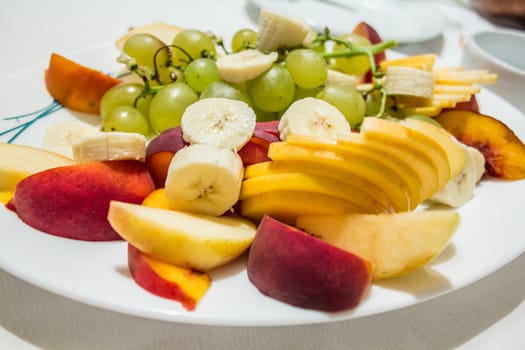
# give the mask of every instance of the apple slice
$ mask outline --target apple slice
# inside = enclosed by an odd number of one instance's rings
[[[41,149],[29,146],[4,143],[0,143],[0,191],[12,191],[18,182],[29,175],[48,169],[56,167],[75,164],[73,160],[62,155]]]
[[[362,257],[374,264],[374,278],[378,279],[395,277],[409,272],[422,266],[440,253],[447,245],[459,224],[460,216],[456,211],[448,210],[432,210],[389,214],[374,215],[364,214],[348,214],[332,216],[321,215],[317,216],[302,216],[297,218],[296,223],[298,227],[323,240],[340,248]]]
[[[206,293],[211,284],[210,276],[206,273],[179,266],[167,264],[143,253],[128,243],[128,263],[131,274],[136,283],[146,290],[156,295],[181,302],[184,308],[189,311],[193,311],[198,303]]]
[[[263,294],[289,304],[304,308],[328,311],[339,311],[355,307],[362,299],[371,282],[372,265],[367,261],[354,254],[342,250],[281,222],[269,216],[265,216],[259,226],[249,254],[247,269],[248,278],[255,287]]]
[[[226,263],[241,255],[250,245],[256,233],[256,226],[251,222],[240,217],[228,216],[215,217],[127,203],[116,201],[112,201],[109,208],[108,219],[113,228],[127,241],[141,251],[157,259],[173,265],[183,266],[205,271]]]

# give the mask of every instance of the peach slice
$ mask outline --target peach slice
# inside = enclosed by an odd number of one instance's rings
[[[186,268],[168,264],[158,260],[140,251],[128,243],[128,263],[131,274],[136,283],[146,290],[156,295],[166,298],[178,301],[189,311],[193,311],[198,303],[206,293],[211,284],[210,276],[206,273]]]
[[[45,82],[47,90],[52,97],[64,106],[76,111],[93,114],[100,114],[100,101],[105,92],[114,86],[120,83],[120,80],[107,75],[103,73],[70,60],[60,55],[53,53],[50,58],[49,66],[45,73]]]
[[[142,163],[135,161],[110,161],[77,164],[53,168],[36,173],[25,178],[16,185],[14,195],[9,205],[25,223],[39,230],[58,236],[89,241],[98,241],[117,240],[122,239],[110,225],[107,219],[109,204],[111,200],[119,200],[134,203],[141,203],[146,196],[155,189],[150,175]]]
[[[320,239],[359,256],[371,262],[374,266],[374,278],[378,279],[395,277],[409,272],[422,266],[440,253],[447,245],[459,224],[460,216],[456,211],[448,210],[431,210],[401,213],[373,215],[367,214],[350,214],[326,216],[303,216],[297,218],[296,225],[300,228]]]
[[[59,154],[34,147],[22,145],[4,143],[0,143],[0,191],[13,190],[17,183],[27,176],[37,172],[56,167],[75,164],[75,162],[71,159]]]
[[[494,177],[511,180],[521,179],[525,178],[525,145],[506,124],[493,117],[472,111],[464,110],[448,110],[435,117],[440,124],[460,141],[465,144],[476,148],[483,153],[486,162],[485,167],[487,174]]]
[[[292,305],[310,309],[315,309],[327,311],[339,311],[355,307],[362,299],[371,282],[372,266],[369,262],[353,254],[326,243],[295,228],[278,221],[269,216],[265,216],[259,226],[250,251],[247,268],[248,277],[252,284],[263,294]]]

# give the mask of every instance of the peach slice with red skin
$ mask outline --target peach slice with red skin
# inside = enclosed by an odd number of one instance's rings
[[[14,210],[25,223],[37,229],[53,235],[80,240],[95,241],[119,240],[121,238],[108,222],[107,217],[110,200],[118,200],[133,203],[141,203],[146,196],[154,190],[154,184],[149,173],[142,163],[135,161],[110,161],[77,164],[53,168],[33,174],[25,178],[16,185],[12,200],[8,203],[8,207]]]
[[[128,265],[132,276],[136,283],[149,292],[158,296],[178,301],[189,311],[193,311],[196,307],[201,298],[205,295],[211,284],[211,278],[207,273],[198,271],[191,269],[165,263],[140,251],[128,243]]]
[[[49,66],[45,73],[45,81],[46,87],[50,95],[61,104],[67,108],[77,111],[92,114],[100,114],[100,100],[107,90],[121,82],[119,79],[112,77],[94,69],[82,65],[55,53],[52,53],[50,59]]]
[[[434,118],[438,122],[461,142],[465,144],[476,148],[483,153],[485,160],[485,165],[486,173],[491,176],[504,179],[513,180],[521,179],[525,178],[525,145],[506,124],[493,117],[467,110],[447,110]]]
[[[263,294],[286,303],[304,308],[328,311],[340,311],[354,307],[358,305],[371,283],[373,266],[369,262],[353,254],[333,246],[294,227],[283,223],[269,216],[264,216],[259,226],[249,254],[247,269],[248,277],[252,284]]]

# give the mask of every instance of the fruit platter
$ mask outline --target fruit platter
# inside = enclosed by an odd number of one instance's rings
[[[498,82],[494,74],[468,67],[442,67],[435,55],[402,56],[395,53],[396,41],[383,41],[372,27],[362,22],[346,35],[333,36],[328,29],[316,33],[304,21],[262,9],[257,29],[240,29],[227,44],[217,34],[158,22],[127,31],[111,45],[64,54],[50,53],[50,60],[1,82],[0,93],[8,98],[0,119],[0,221],[0,267],[39,287],[93,306],[144,317],[177,322],[214,325],[263,326],[321,323],[365,316],[409,306],[466,286],[503,266],[525,251],[525,236],[521,233],[519,217],[525,191],[525,118],[515,108],[483,87]],[[13,92],[23,87],[31,96],[30,100]]]

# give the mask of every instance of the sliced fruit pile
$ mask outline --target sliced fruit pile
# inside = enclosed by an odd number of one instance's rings
[[[483,174],[509,179],[525,178],[525,146],[503,123],[474,111],[479,84],[494,82],[496,77],[488,72],[436,68],[433,54],[386,60],[385,50],[396,43],[381,40],[373,28],[361,22],[351,34],[335,37],[328,32],[314,34],[303,20],[261,10],[259,30],[241,29],[232,38],[231,53],[203,31],[158,24],[133,29],[117,41],[125,71],[136,78],[123,77],[123,82],[53,54],[46,76],[48,92],[67,108],[101,115],[100,129],[77,121],[53,126],[44,136],[45,150],[0,143],[0,169],[2,200],[28,225],[57,236],[92,241],[124,239],[128,244],[128,264],[134,280],[151,293],[179,301],[187,310],[194,310],[212,283],[209,272],[248,253],[247,277],[262,294],[301,307],[333,312],[358,306],[374,279],[397,277],[425,265],[445,248],[459,225],[459,214],[453,209],[469,202]],[[420,205],[427,200],[449,205],[451,209],[423,210]],[[456,108],[467,100],[467,111]]]

